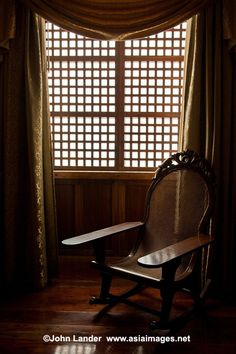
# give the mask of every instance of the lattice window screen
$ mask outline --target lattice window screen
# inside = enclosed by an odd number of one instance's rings
[[[66,31],[50,23],[47,23],[47,47],[49,67],[49,87],[51,118],[51,128],[55,168],[116,169],[147,169],[156,167],[166,157],[177,150],[179,116],[180,112],[186,25],[185,23],[165,32],[139,40],[120,42],[92,40]]]
[[[157,161],[161,162],[172,153],[177,150],[179,117],[181,105],[181,96],[183,72],[183,58],[185,43],[185,24],[182,24],[170,30],[144,39],[125,42],[125,101],[124,138],[125,142],[124,149],[124,166],[127,168],[152,168],[157,166]]]

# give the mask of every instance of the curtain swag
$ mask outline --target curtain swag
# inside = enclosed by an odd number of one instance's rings
[[[65,0],[20,0],[41,16],[50,21],[70,31],[78,33],[92,38],[110,40],[121,40],[138,38],[157,33],[172,27],[186,20],[195,14],[211,0],[170,0],[168,1],[158,0],[73,0],[69,1]]]
[[[73,0],[69,1],[65,0],[0,0],[0,49],[8,49],[10,39],[14,38],[15,34],[15,3],[22,2],[28,7],[44,18],[70,31],[96,39],[114,40],[121,40],[138,38],[160,32],[180,23],[196,14],[209,3],[215,2],[215,0],[170,0],[168,1],[160,0]],[[236,4],[235,0],[223,0],[223,18],[224,38],[229,40],[230,47],[234,46],[236,42]]]

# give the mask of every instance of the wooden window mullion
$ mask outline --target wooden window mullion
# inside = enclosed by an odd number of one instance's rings
[[[124,167],[124,41],[117,41],[116,44],[116,165],[118,170],[122,170]]]

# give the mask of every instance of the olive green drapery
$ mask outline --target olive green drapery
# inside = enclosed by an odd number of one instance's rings
[[[186,49],[186,55],[183,106],[180,136],[180,149],[194,149],[207,157],[213,164],[216,174],[216,203],[215,216],[212,227],[216,238],[216,258],[213,272],[216,285],[220,285],[218,290],[224,298],[235,301],[236,267],[236,223],[235,219],[236,203],[236,122],[236,54],[232,46],[235,42],[236,8],[234,2],[218,0],[213,5],[191,19],[188,28],[188,37]]]
[[[3,289],[0,294],[5,294],[7,289],[18,288],[30,288],[39,289],[45,286],[49,278],[56,274],[57,262],[57,249],[54,199],[52,171],[51,150],[49,135],[49,111],[47,91],[44,28],[43,20],[39,16],[32,13],[19,3],[16,8],[16,24],[13,20],[10,27],[13,31],[7,31],[7,39],[14,38],[10,41],[8,50],[5,42],[0,64],[1,96],[1,210],[3,210],[0,237],[0,263],[1,285]]]
[[[70,1],[64,0],[21,0],[28,6],[43,17],[51,21],[68,30],[73,31],[86,36],[98,39],[114,39],[119,40],[137,38],[163,31],[176,25],[196,14],[201,7],[205,6],[208,0],[118,0],[74,0]]]

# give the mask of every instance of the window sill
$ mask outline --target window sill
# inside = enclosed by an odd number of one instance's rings
[[[57,170],[59,171],[54,171],[54,175],[55,179],[76,179],[97,180],[148,180],[150,181],[154,175],[155,171],[81,171],[61,170]]]

